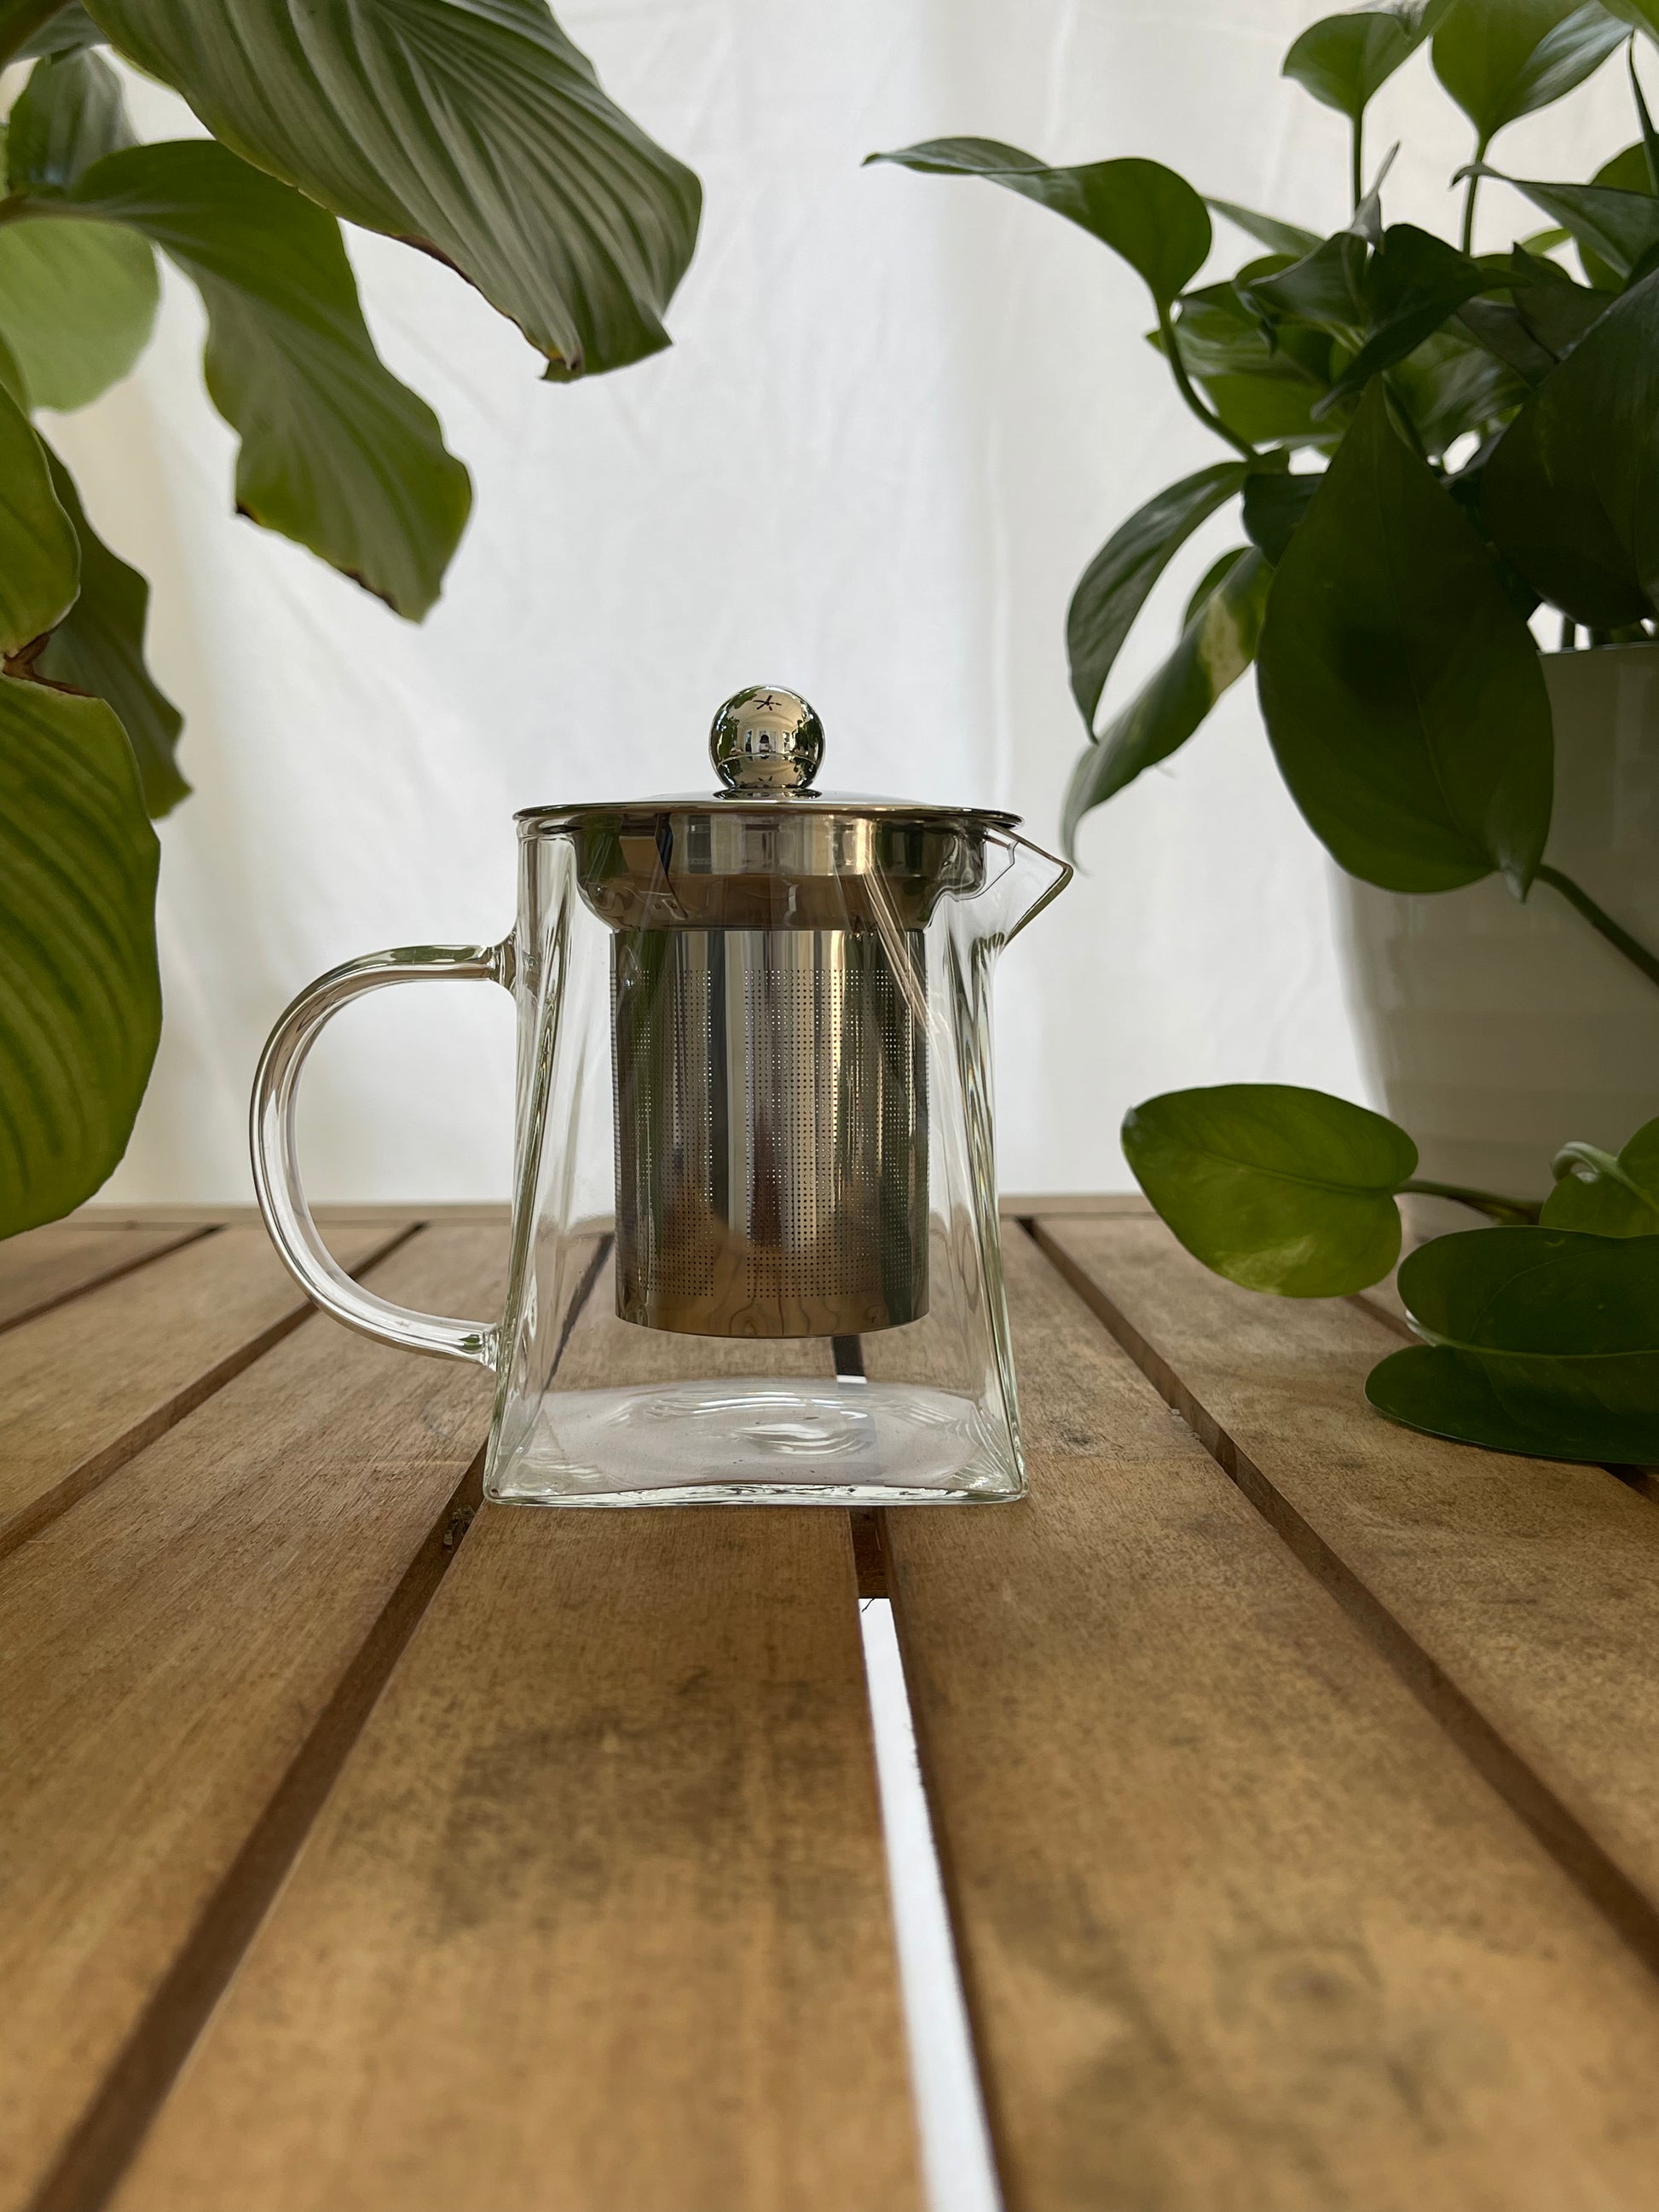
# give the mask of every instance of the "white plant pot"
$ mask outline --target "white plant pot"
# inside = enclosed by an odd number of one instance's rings
[[[1418,1141],[1423,1176],[1535,1199],[1550,1189],[1552,1157],[1571,1138],[1615,1149],[1659,1111],[1659,994],[1549,886],[1538,884],[1522,906],[1498,877],[1440,896],[1404,896],[1380,890],[1333,871],[1336,918],[1350,1004],[1375,1100]],[[1659,643],[1546,654],[1543,664],[1554,714],[1556,769],[1554,810],[1547,856],[1649,949],[1659,948]],[[1474,1225],[1472,1214],[1436,1208],[1419,1229]]]

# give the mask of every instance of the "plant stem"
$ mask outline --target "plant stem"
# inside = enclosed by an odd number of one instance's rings
[[[1480,179],[1478,173],[1471,173],[1468,178],[1462,230],[1462,250],[1466,256],[1472,254],[1476,202]],[[1482,137],[1477,143],[1474,161],[1477,166],[1484,161],[1487,142]]]
[[[1399,1187],[1403,1192],[1437,1196],[1465,1205],[1504,1225],[1534,1225],[1539,1218],[1540,1206],[1536,1204],[1510,1198],[1474,1188],[1429,1179],[1411,1179]]]
[[[1164,340],[1166,357],[1177,387],[1189,409],[1205,426],[1227,441],[1245,459],[1257,459],[1257,450],[1251,443],[1235,432],[1204,404],[1192,384],[1181,355],[1175,327],[1167,306],[1158,304],[1158,327]]]
[[[1363,148],[1364,122],[1363,111],[1352,119],[1351,146],[1351,189],[1352,207],[1357,210],[1364,196],[1363,166]]]
[[[1540,865],[1535,878],[1553,888],[1601,934],[1651,983],[1659,988],[1659,959],[1600,908],[1583,888],[1560,871],[1547,865]]]

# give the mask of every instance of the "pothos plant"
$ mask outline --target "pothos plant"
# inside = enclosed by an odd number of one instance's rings
[[[1293,42],[1283,72],[1347,121],[1347,219],[1329,236],[1200,192],[1162,163],[1133,157],[1057,167],[996,141],[947,138],[872,157],[923,172],[983,177],[1064,216],[1124,257],[1150,290],[1158,349],[1184,402],[1230,453],[1153,498],[1111,536],[1077,586],[1066,625],[1073,690],[1090,736],[1066,793],[1064,834],[1185,742],[1253,660],[1270,746],[1302,816],[1349,873],[1398,893],[1440,893],[1500,872],[1518,899],[1544,884],[1658,988],[1659,960],[1545,855],[1553,792],[1553,720],[1532,624],[1553,610],[1564,647],[1647,640],[1659,618],[1659,146],[1636,69],[1638,34],[1659,41],[1659,0],[1400,0],[1325,17]],[[1435,1240],[1406,1259],[1398,1285],[1425,1344],[1395,1353],[1372,1373],[1367,1394],[1384,1413],[1428,1431],[1516,1452],[1630,1462],[1659,1460],[1659,1120],[1613,1157],[1581,1141],[1563,1147],[1546,1205],[1420,1180],[1409,1134],[1376,1113],[1308,1089],[1250,1084],[1170,1093],[1131,1110],[1123,1131],[1128,1160],[1159,1213],[1201,1261],[1249,1288],[1303,1297],[1353,1293],[1388,1274],[1401,1249],[1398,1194],[1421,1190],[1462,1200],[1494,1225]],[[1510,124],[1570,93],[1623,47],[1637,134],[1585,183],[1505,177],[1548,223],[1499,254],[1474,251],[1475,216],[1495,142]],[[1384,216],[1388,155],[1367,185],[1364,118],[1376,89],[1421,47],[1472,129],[1456,241]],[[1101,721],[1102,697],[1127,635],[1161,573],[1200,524],[1236,504],[1244,536],[1198,583],[1172,652],[1147,684]],[[1258,248],[1227,276],[1204,283],[1215,214]]]
[[[90,528],[77,487],[33,416],[82,406],[131,370],[149,337],[158,306],[158,252],[194,285],[206,310],[205,376],[210,398],[238,434],[237,511],[307,547],[412,621],[432,606],[469,514],[471,483],[429,407],[386,369],[364,322],[339,221],[390,235],[446,263],[520,327],[555,382],[626,367],[669,343],[661,318],[694,250],[702,200],[697,179],[616,106],[540,0],[0,0],[0,67],[14,91],[0,140],[0,1237],[63,1214],[99,1187],[124,1152],[156,1048],[161,1016],[154,920],[159,848],[152,823],[187,795],[174,754],[182,720],[143,662],[148,584]],[[105,46],[183,95],[212,136],[171,143],[137,143]]]

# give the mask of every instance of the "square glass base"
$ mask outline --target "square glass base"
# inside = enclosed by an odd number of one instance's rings
[[[838,1379],[753,1377],[547,1393],[526,1432],[505,1444],[493,1443],[483,1491],[491,1500],[556,1506],[632,1506],[702,1504],[876,1505],[1007,1501],[1026,1494],[1023,1466],[1006,1425],[988,1423],[975,1400],[926,1386]]]

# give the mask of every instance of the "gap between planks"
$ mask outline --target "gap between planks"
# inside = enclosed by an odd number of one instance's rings
[[[1046,1233],[1042,1221],[1027,1217],[1018,1224],[1189,1428],[1216,1462],[1298,1560],[1358,1626],[1483,1778],[1493,1788],[1649,1970],[1659,1976],[1659,1909],[1448,1675],[1431,1656],[1277,1488],[1063,1244]],[[1365,1299],[1351,1301],[1392,1328],[1395,1324]]]

